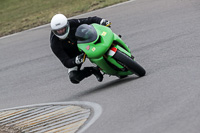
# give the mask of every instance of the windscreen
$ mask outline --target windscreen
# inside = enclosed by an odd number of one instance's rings
[[[97,38],[97,33],[95,29],[92,25],[84,24],[83,24],[79,26],[76,31],[75,35],[78,40],[78,43],[89,43],[95,41]]]

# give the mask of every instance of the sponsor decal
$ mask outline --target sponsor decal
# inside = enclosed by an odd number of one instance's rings
[[[92,49],[93,53],[96,49],[94,46]]]
[[[89,44],[86,48],[88,51],[90,48]]]
[[[104,31],[101,35],[104,36],[106,36],[107,32]]]

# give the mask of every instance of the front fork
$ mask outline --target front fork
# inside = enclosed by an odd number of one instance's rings
[[[83,62],[84,63],[86,59],[87,56],[86,53],[84,53]]]

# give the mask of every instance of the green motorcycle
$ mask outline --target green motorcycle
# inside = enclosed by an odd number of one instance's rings
[[[125,77],[129,75],[135,74],[140,77],[144,76],[146,72],[143,67],[138,64],[134,59],[134,58],[131,54],[131,52],[127,45],[125,44],[119,36],[112,32],[112,30],[108,27],[97,24],[93,24],[89,25],[85,24],[81,24],[77,29],[75,34],[78,40],[77,43],[79,44],[77,45],[80,51],[85,53],[85,54],[90,61],[98,66],[102,72],[109,75],[113,75],[118,77],[121,78]]]

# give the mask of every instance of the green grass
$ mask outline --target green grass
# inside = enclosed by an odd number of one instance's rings
[[[126,1],[128,0],[0,0],[0,37],[3,36],[21,31],[49,23],[53,15],[60,13],[64,14],[68,17],[74,16],[80,14],[97,9],[111,5],[121,2]]]

